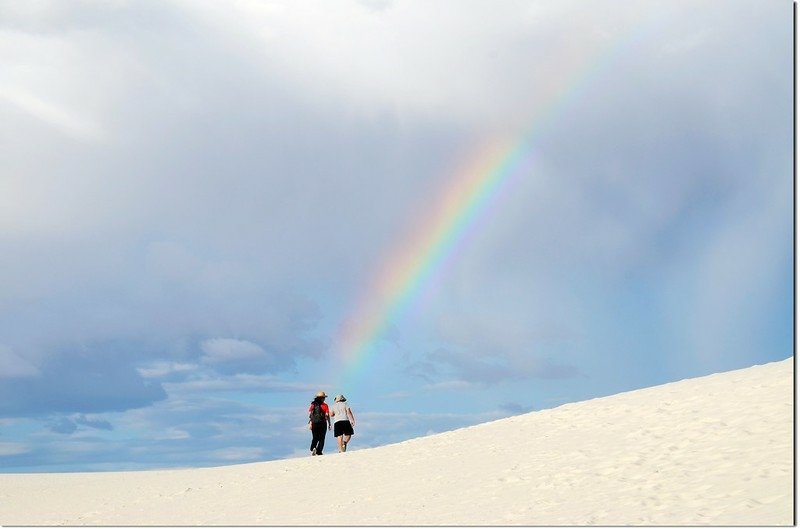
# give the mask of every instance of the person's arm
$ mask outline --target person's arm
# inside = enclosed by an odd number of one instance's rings
[[[328,429],[331,430],[332,428],[330,416],[330,414],[326,414],[326,418],[328,423]]]
[[[356,422],[351,408],[349,406],[347,409],[347,413],[350,419],[351,424],[354,428]]]

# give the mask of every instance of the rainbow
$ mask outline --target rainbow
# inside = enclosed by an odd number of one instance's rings
[[[377,352],[380,341],[392,323],[403,317],[435,275],[457,251],[459,246],[487,212],[500,193],[510,182],[509,176],[524,156],[526,150],[520,149],[509,155],[503,145],[488,145],[462,169],[443,192],[437,206],[417,225],[417,229],[391,253],[366,290],[354,314],[344,327],[337,342],[347,368],[340,378],[339,387],[348,392],[351,384],[357,377],[358,371],[366,369],[368,356]]]
[[[342,370],[335,386],[348,393],[380,352],[382,343],[393,323],[404,317],[435,277],[459,251],[475,228],[481,224],[516,178],[529,176],[533,148],[558,117],[562,116],[596,76],[619,58],[621,50],[630,48],[631,43],[644,33],[645,25],[639,25],[635,30],[588,57],[571,56],[562,58],[561,82],[550,82],[549,94],[540,99],[529,127],[513,141],[489,141],[476,150],[451,177],[428,216],[420,222],[407,238],[395,246],[364,290],[354,310],[343,326],[334,347],[341,354]]]

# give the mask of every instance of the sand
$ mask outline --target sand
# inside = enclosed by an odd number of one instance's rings
[[[647,525],[794,525],[793,455],[794,367],[792,358],[778,362],[576,403],[382,447],[312,457],[214,468],[158,471],[52,474],[0,474],[0,524],[7,525]]]

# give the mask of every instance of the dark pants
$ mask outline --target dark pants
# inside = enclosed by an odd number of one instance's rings
[[[316,454],[321,455],[323,451],[327,429],[327,426],[324,422],[319,425],[316,424],[312,425],[312,440],[310,450],[314,450],[316,447]]]

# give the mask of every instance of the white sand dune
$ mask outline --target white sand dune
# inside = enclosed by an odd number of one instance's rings
[[[382,447],[324,456],[204,469],[102,473],[43,474],[0,474],[0,525],[589,525],[794,525],[793,456],[793,358],[778,362],[577,403]]]

